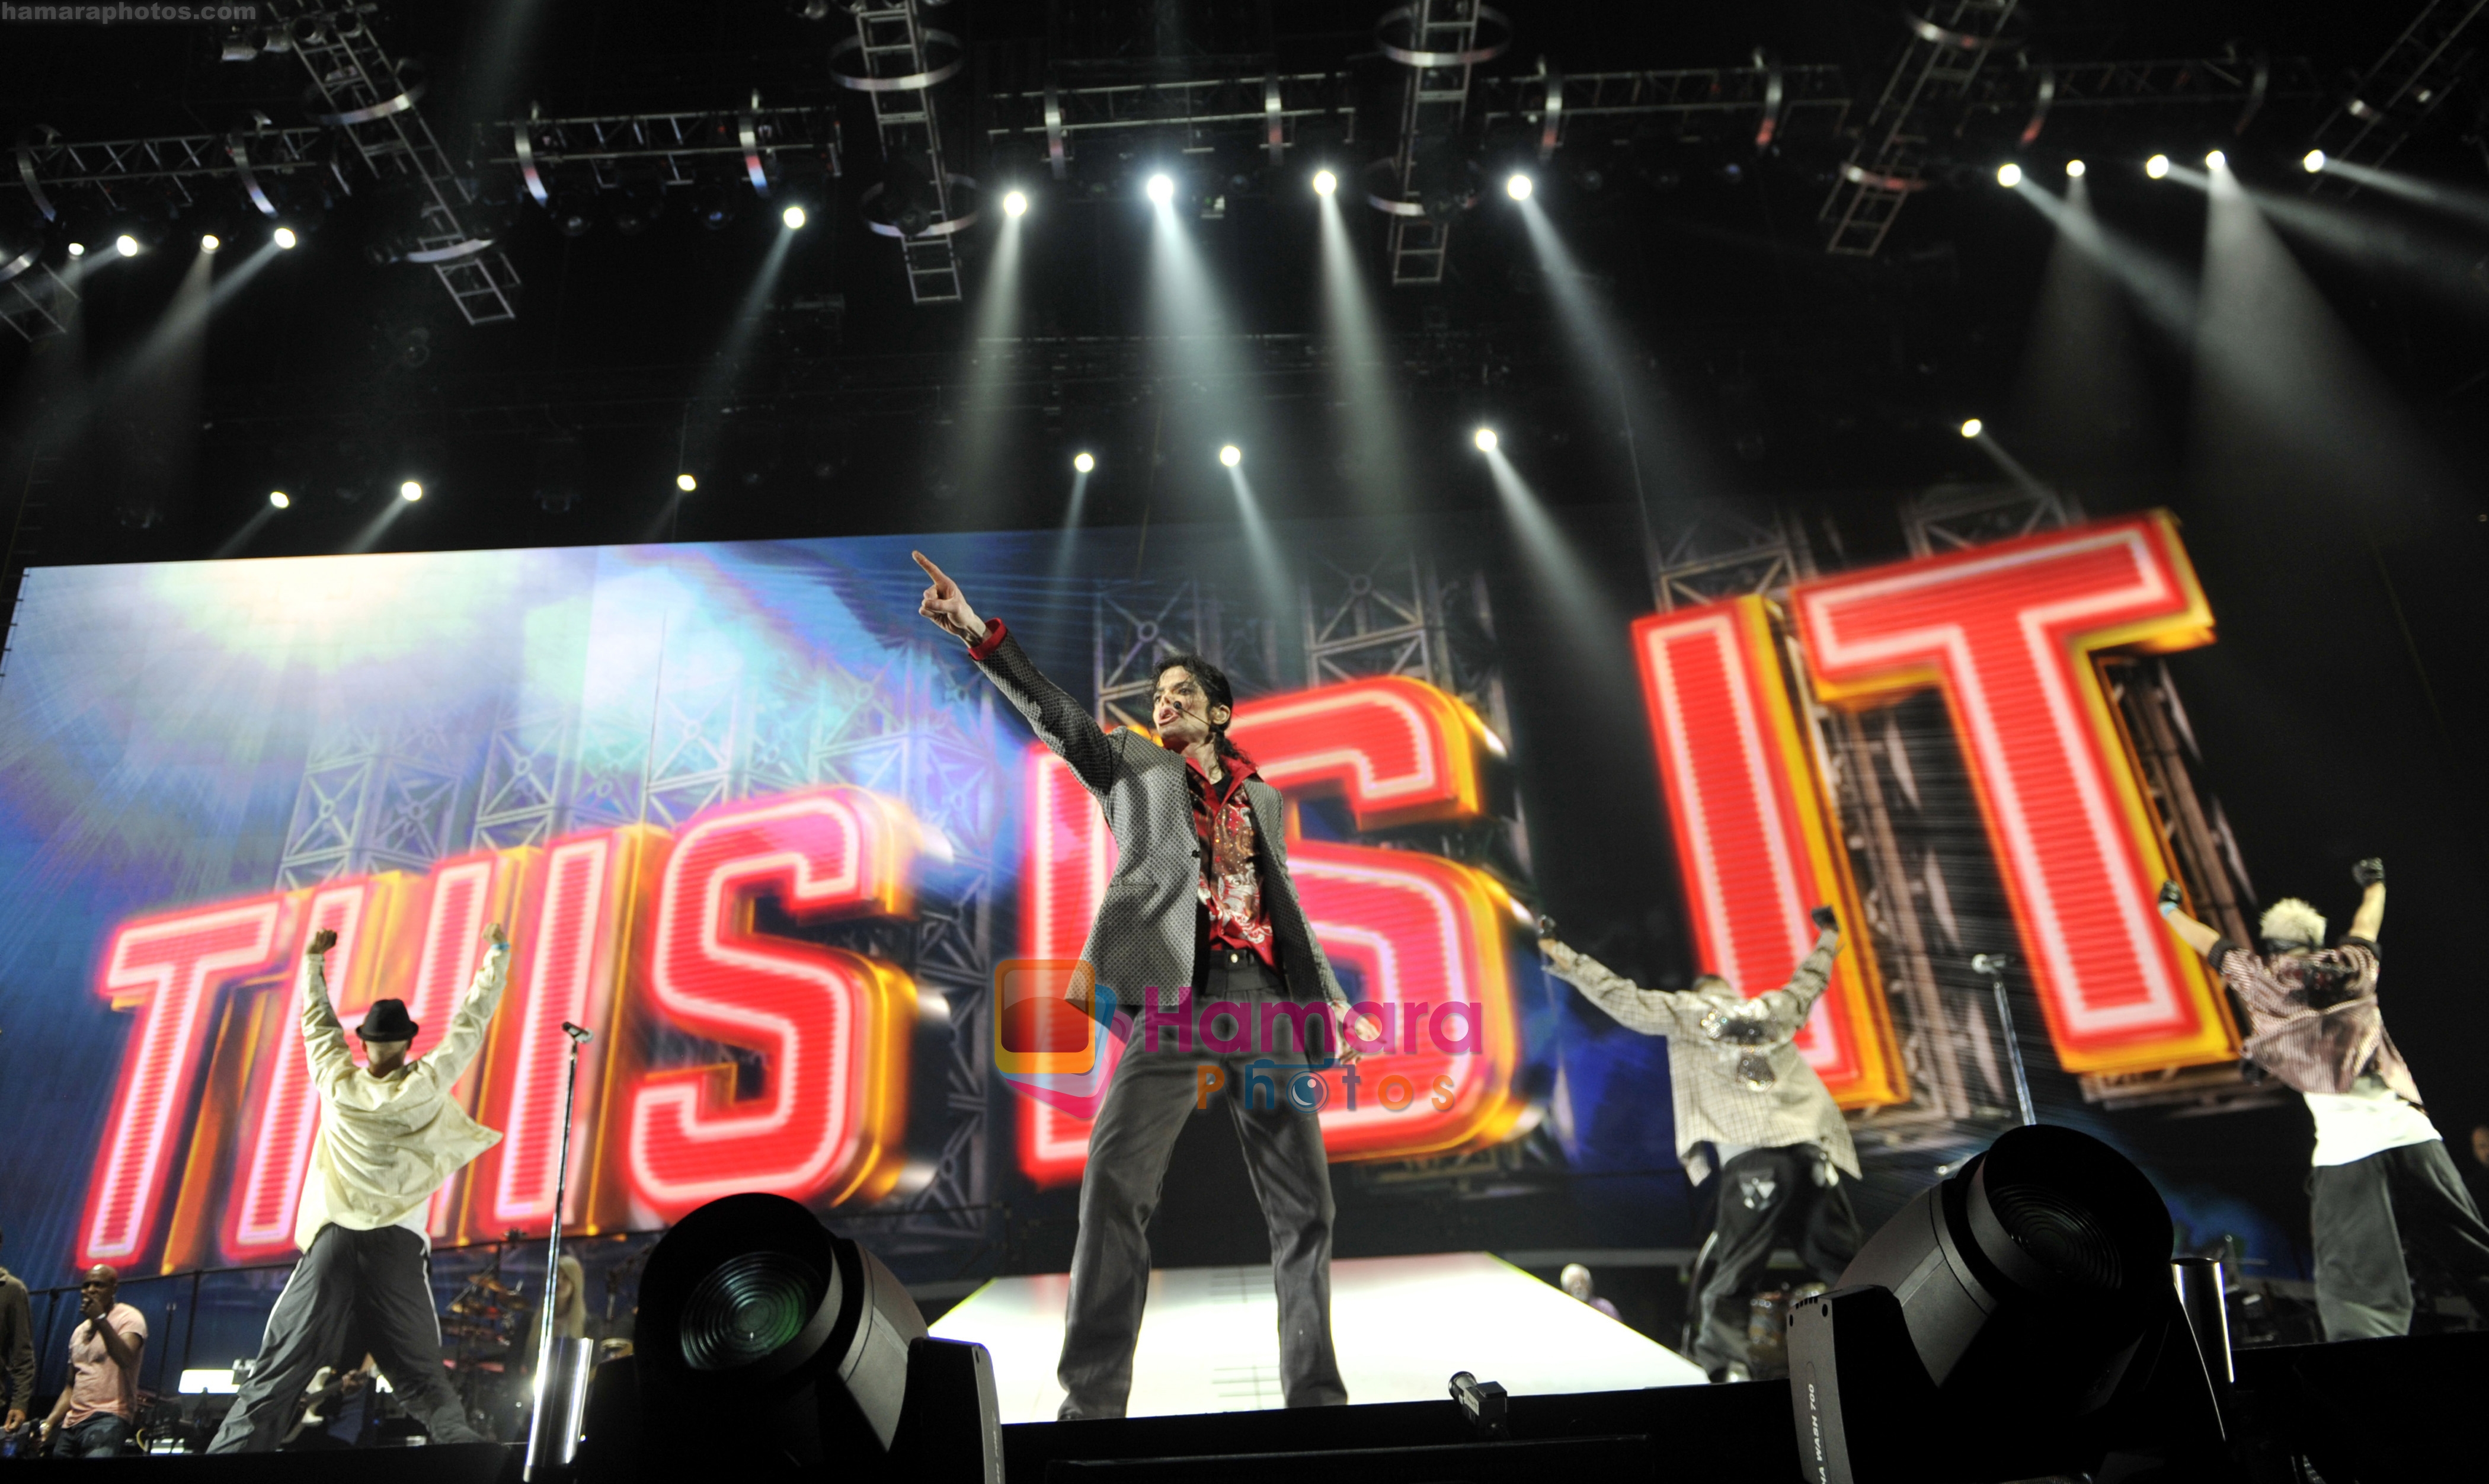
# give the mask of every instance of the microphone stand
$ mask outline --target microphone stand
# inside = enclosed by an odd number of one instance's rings
[[[557,1337],[557,1297],[577,1070],[581,1046],[592,1039],[592,1032],[564,1020],[560,1028],[571,1041],[561,1108],[561,1131],[551,1217],[534,1386],[534,1404],[524,1473],[527,1484],[538,1484],[566,1473],[576,1446],[580,1415],[584,1407],[586,1365],[573,1362]],[[579,1347],[592,1356],[592,1342],[581,1341]]]
[[[1981,954],[1974,956],[1971,967],[1988,980],[1994,998],[2001,1030],[2007,1052],[2021,1126],[2035,1126],[2037,1119],[2015,1027],[2004,973],[2012,961],[2009,956],[1998,954]]]

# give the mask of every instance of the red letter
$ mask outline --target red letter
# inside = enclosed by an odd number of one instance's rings
[[[2168,516],[2153,513],[1806,584],[1791,592],[1818,690],[1827,699],[1865,700],[1935,684],[1950,706],[2060,1063],[2073,1073],[2151,1070],[2233,1058],[2239,1048],[2225,1010],[2193,956],[2181,953],[2154,910],[2154,890],[2171,868],[2129,752],[2088,655],[2115,645],[2165,651],[2209,642],[2212,617]]]
[[[1751,996],[1780,987],[1817,936],[1807,912],[1817,903],[1837,906],[1850,946],[1835,961],[1833,982],[1797,1039],[1796,1046],[1844,1107],[1902,1101],[1908,1096],[1845,855],[1837,845],[1810,751],[1802,741],[1763,599],[1745,597],[1641,619],[1633,627],[1635,649],[1701,966]]]
[[[120,928],[107,955],[99,991],[118,1009],[136,1008],[121,1073],[96,1160],[77,1242],[77,1264],[129,1266],[152,1243],[171,1176],[173,1154],[186,1131],[187,1104],[207,1049],[202,1042],[218,992],[229,980],[261,970],[272,962],[283,899],[271,897],[140,921]]]
[[[838,786],[711,809],[690,822],[668,860],[659,898],[648,986],[668,1020],[691,1034],[760,1050],[766,1059],[759,1096],[737,1100],[732,1065],[650,1071],[633,1097],[629,1120],[628,1177],[637,1199],[670,1216],[727,1193],[763,1189],[800,1200],[883,1194],[899,1172],[916,986],[897,969],[855,954],[754,933],[754,899],[771,894],[795,917],[906,914],[919,832],[902,805],[859,787]]]
[[[502,853],[483,853],[438,863],[433,869],[425,922],[414,980],[404,992],[411,1015],[421,1028],[410,1054],[419,1056],[437,1045],[483,956],[483,930],[488,924],[502,920],[527,863],[541,851],[525,849]],[[446,1238],[452,1230],[451,1218],[464,1178],[463,1170],[445,1182],[431,1205],[427,1227],[435,1237]],[[460,1080],[454,1094],[461,1106],[472,1111],[481,1055]]]
[[[311,1082],[300,1029],[304,998],[309,991],[309,963],[303,958],[295,965],[277,1022],[268,1030],[268,1061],[256,1076],[242,1123],[242,1143],[221,1223],[221,1243],[227,1260],[244,1264],[293,1251],[295,1220],[322,1111]],[[378,928],[379,913],[369,910],[374,882],[355,879],[313,891],[295,948],[298,954],[316,930],[332,928],[338,934],[337,946],[326,956],[327,976],[333,1000],[342,1007],[368,996],[368,982],[379,966],[378,942],[366,942],[365,923]],[[350,1036],[359,1016],[340,1009]]]

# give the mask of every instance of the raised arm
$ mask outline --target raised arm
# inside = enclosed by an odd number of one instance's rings
[[[1754,998],[1769,1006],[1770,1019],[1777,1030],[1792,1036],[1803,1026],[1817,1000],[1825,991],[1841,941],[1836,913],[1828,905],[1814,908],[1809,917],[1819,932],[1809,954],[1800,960],[1784,985]]]
[[[1679,997],[1672,992],[1645,989],[1554,937],[1553,924],[1543,920],[1539,944],[1553,975],[1570,984],[1621,1025],[1644,1034],[1664,1036],[1675,1034],[1679,1028]]]
[[[2158,898],[2159,910],[2174,933],[2199,956],[2207,955],[2222,936],[2217,929],[2189,916],[2181,910],[2183,895],[2175,881],[2163,880]]]
[[[442,1041],[417,1064],[418,1073],[436,1081],[444,1091],[458,1079],[478,1051],[506,985],[510,946],[501,924],[488,927],[486,952],[469,990],[461,997]]]
[[[336,943],[337,933],[329,928],[316,932],[305,951],[308,980],[303,999],[300,1028],[314,1086],[326,1092],[339,1079],[354,1074],[357,1067],[343,1028],[334,1012],[325,975],[325,956]]]
[[[1113,784],[1119,768],[1116,744],[1074,699],[1041,673],[999,621],[988,622],[976,614],[954,580],[921,553],[911,554],[930,581],[920,604],[920,614],[969,645],[971,657],[1011,704],[1027,720],[1038,737],[1068,762],[1088,789],[1101,794]]]
[[[2386,897],[2384,867],[2380,858],[2367,858],[2356,864],[2353,870],[2354,879],[2363,887],[2362,899],[2349,928],[2349,935],[2375,943],[2381,928]]]

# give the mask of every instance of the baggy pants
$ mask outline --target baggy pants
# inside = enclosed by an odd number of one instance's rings
[[[1332,1345],[1330,1310],[1330,1263],[1334,1207],[1317,1112],[1301,1109],[1288,1096],[1286,1069],[1254,1068],[1266,1053],[1218,1054],[1198,1043],[1184,1051],[1163,1032],[1154,1051],[1148,1033],[1138,1029],[1117,1067],[1090,1138],[1058,1377],[1067,1393],[1061,1419],[1125,1415],[1151,1266],[1145,1230],[1158,1203],[1170,1153],[1195,1105],[1200,1067],[1216,1065],[1226,1077],[1225,1087],[1210,1096],[1226,1102],[1267,1226],[1272,1246],[1283,1398],[1289,1408],[1346,1403]],[[1259,1031],[1262,1006],[1286,1001],[1284,981],[1253,956],[1214,952],[1196,1006],[1228,1001],[1246,1008]],[[1304,1065],[1292,1039],[1275,1060]]]
[[[321,1365],[337,1363],[351,1337],[358,1334],[407,1413],[422,1423],[435,1442],[481,1441],[443,1372],[440,1330],[429,1277],[428,1253],[421,1236],[401,1226],[354,1231],[331,1223],[319,1231],[288,1280],[268,1321],[256,1367],[240,1390],[209,1452],[272,1451],[276,1446],[311,1377]]]
[[[2347,1164],[2314,1166],[2309,1180],[2317,1304],[2326,1341],[2407,1334],[2415,1309],[2404,1250],[2441,1265],[2464,1288],[2476,1312],[2489,1319],[2489,1231],[2440,1139],[2382,1151]]]
[[[1748,1365],[1749,1295],[1776,1246],[1793,1247],[1818,1280],[1832,1283],[1855,1256],[1862,1241],[1845,1186],[1817,1184],[1817,1151],[1810,1145],[1751,1150],[1727,1162],[1716,1178],[1716,1214],[1704,1253],[1705,1279],[1692,1298],[1696,1326],[1690,1357],[1717,1380],[1730,1364]]]

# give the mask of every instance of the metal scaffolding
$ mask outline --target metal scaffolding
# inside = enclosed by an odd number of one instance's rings
[[[1903,50],[1822,208],[1817,219],[1828,226],[1827,251],[1868,257],[1877,252],[1906,198],[1931,184],[1924,171],[1924,152],[1936,105],[1963,99],[1993,52],[2018,45],[2018,36],[2008,30],[2018,14],[2018,0],[1937,0],[1923,15],[1904,11],[1908,34]]]
[[[2377,62],[2361,74],[2336,109],[2318,129],[2311,143],[2329,157],[2373,168],[2382,167],[2417,128],[2428,121],[2462,83],[2478,54],[2476,23],[2489,10],[2489,0],[2430,0]],[[2310,184],[2310,190],[2355,194],[2360,186],[2342,176],[2318,172]]]
[[[1683,135],[1731,120],[1759,147],[1797,133],[1827,137],[1838,134],[1852,104],[1844,69],[1834,64],[1785,66],[1765,56],[1753,66],[1566,73],[1551,67],[1538,75],[1479,78],[1472,90],[1482,126],[1491,133],[1499,124],[1517,119],[1537,127],[1538,157],[1548,158],[1577,130],[1592,121],[1672,124]]]
[[[957,302],[963,299],[954,236],[976,221],[979,213],[960,204],[978,190],[974,179],[951,170],[945,160],[933,89],[958,71],[966,54],[958,37],[924,24],[917,0],[862,0],[854,9],[855,34],[839,42],[831,52],[832,80],[868,97],[885,166],[884,180],[863,192],[867,222],[877,233],[900,241],[911,300],[915,304]],[[853,69],[841,67],[842,58],[855,58]]]
[[[837,115],[826,107],[759,107],[757,101],[749,108],[529,119],[479,126],[479,135],[508,143],[505,152],[487,156],[489,163],[516,168],[531,197],[540,205],[550,205],[553,173],[567,165],[584,169],[599,191],[642,185],[672,188],[697,185],[701,164],[731,163],[765,196],[779,152],[796,150],[819,152],[830,176],[841,174],[841,135]]]
[[[1511,26],[1502,14],[1473,0],[1418,0],[1387,13],[1375,25],[1375,41],[1385,55],[1410,69],[1399,112],[1395,153],[1388,162],[1378,161],[1368,174],[1386,177],[1367,188],[1368,203],[1390,215],[1390,282],[1395,286],[1440,284],[1444,277],[1452,217],[1473,200],[1471,182],[1453,179],[1463,162],[1456,157],[1474,66],[1499,56],[1510,42]],[[1481,30],[1500,30],[1500,39],[1481,45]]]
[[[270,0],[272,16],[290,30],[295,54],[309,74],[321,112],[318,122],[343,131],[372,174],[384,183],[403,183],[413,188],[415,214],[408,244],[397,254],[402,260],[430,266],[471,326],[515,319],[519,278],[506,254],[496,249],[472,186],[457,175],[415,104],[423,86],[412,66],[392,59],[370,30],[361,7],[326,8],[319,0]]]
[[[1163,129],[1176,132],[1186,153],[1208,151],[1220,139],[1245,133],[1257,136],[1275,166],[1294,146],[1299,124],[1309,119],[1339,117],[1353,128],[1354,111],[1347,104],[1345,72],[1259,73],[1062,86],[1050,81],[1044,89],[1002,92],[989,96],[988,146],[1010,141],[1041,143],[1053,179],[1067,180],[1081,137]]]

